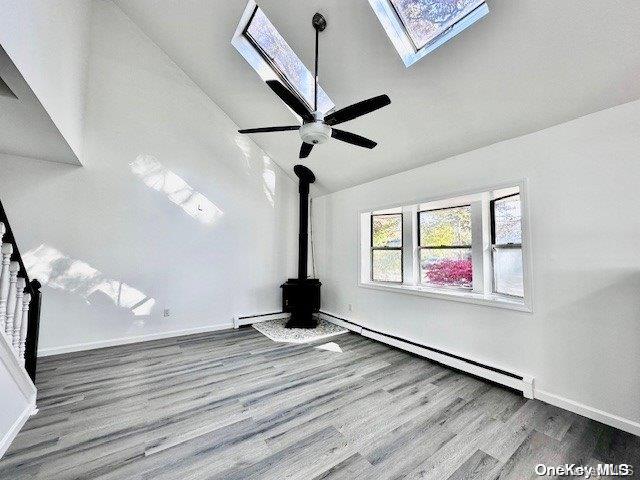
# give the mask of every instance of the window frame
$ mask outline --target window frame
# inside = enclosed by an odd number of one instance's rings
[[[527,313],[532,313],[534,309],[535,297],[532,260],[533,254],[529,214],[529,191],[527,177],[508,181],[482,185],[464,190],[453,191],[428,197],[407,198],[401,201],[363,205],[354,212],[354,220],[359,226],[356,237],[359,252],[353,266],[355,278],[354,283],[356,287],[370,289],[388,293],[397,293],[447,301],[451,301]],[[418,256],[418,210],[426,210],[428,205],[441,206],[461,205],[470,202],[472,205],[472,221],[479,216],[482,222],[472,224],[472,239],[474,243],[472,250],[474,289],[437,288],[430,285],[421,285],[418,280],[419,267]],[[497,294],[492,291],[493,263],[491,255],[490,204],[493,195],[505,196],[510,190],[519,192],[521,200],[522,258],[524,297],[519,297]],[[403,283],[393,283],[375,282],[371,280],[370,217],[377,212],[382,213],[403,212]]]
[[[420,217],[422,213],[426,212],[439,211],[460,208],[469,208],[471,216],[471,203],[466,203],[467,204],[427,209],[422,209],[418,208],[417,215],[417,226],[416,230],[417,236],[417,245],[418,249],[417,254],[417,261],[420,264],[422,258],[421,253],[423,249],[431,249],[435,250],[442,249],[468,249],[470,254],[472,254],[473,243],[467,246],[467,245],[444,246],[444,245],[431,247],[422,245],[421,240]],[[468,287],[449,285],[440,285],[428,282],[423,282],[421,272],[419,266],[418,277],[418,284],[430,286],[437,288],[455,289],[465,291],[473,291],[473,279],[472,281],[472,285]],[[473,233],[473,225],[471,229]]]
[[[370,278],[371,282],[385,284],[402,284],[404,280],[404,234],[403,229],[404,217],[402,212],[396,213],[372,213],[370,217]],[[374,217],[381,217],[385,216],[400,216],[400,247],[375,247],[373,242],[374,232],[373,225]],[[381,250],[389,251],[400,250],[400,281],[382,280],[378,280],[374,279],[374,251]]]
[[[249,0],[241,17],[233,37],[231,43],[251,66],[261,78],[265,82],[269,80],[276,80],[280,82],[293,94],[298,98],[308,107],[312,113],[314,107],[309,102],[293,83],[269,57],[261,46],[251,36],[248,32],[248,30],[258,10],[262,10],[255,0]],[[318,87],[318,109],[326,114],[335,108],[335,104],[322,88],[319,84]],[[300,61],[313,78],[313,74],[299,58]],[[326,101],[320,101],[322,96],[326,97]],[[287,43],[293,52],[296,53],[291,46]],[[296,113],[292,111],[295,116],[300,119]],[[272,24],[277,32],[277,28]]]
[[[457,21],[421,48],[417,48],[407,28],[396,9],[390,0],[368,0],[388,36],[407,68],[454,37],[474,24],[490,12],[486,1]]]
[[[495,202],[516,196],[520,197],[521,207],[521,213],[522,211],[522,201],[521,192],[517,192],[492,199],[489,204],[490,206],[490,217],[491,239],[492,281],[492,290],[494,294],[515,298],[524,298],[525,295],[523,286],[523,296],[508,294],[510,293],[501,292],[497,290],[495,268],[495,253],[497,249],[519,249],[521,252],[523,260],[523,269],[524,267],[524,254],[521,234],[521,243],[515,243],[497,244],[496,241]],[[523,223],[521,214],[521,228]],[[523,273],[523,281],[524,279],[524,271]]]
[[[472,14],[475,10],[481,7],[486,2],[482,2],[470,11],[465,15],[454,22],[445,29],[422,46],[418,46],[415,41],[408,26],[404,21],[401,14],[396,6],[392,0],[389,1],[389,2],[398,20],[404,29],[406,33],[408,38],[413,46],[415,52],[418,52],[424,48],[428,47],[430,44],[434,43],[442,36],[446,35],[449,31],[453,29],[456,24],[462,21],[467,17]]]
[[[297,97],[302,101],[304,105],[312,111],[314,105],[310,105],[306,98],[286,75],[258,42],[249,32],[249,29],[260,7],[256,4],[251,15],[242,32],[242,34],[254,48],[262,57],[265,62],[268,63],[271,68],[277,76],[280,81]]]

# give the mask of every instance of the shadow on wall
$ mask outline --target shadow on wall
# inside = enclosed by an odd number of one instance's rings
[[[99,271],[83,261],[71,259],[56,249],[44,244],[23,254],[23,259],[26,268],[32,278],[37,278],[43,285],[79,295],[88,303],[97,303],[106,298],[116,306],[121,308],[128,309],[136,316],[146,316],[150,315],[156,300],[149,297],[137,289],[127,284],[117,280],[109,279]]]
[[[170,201],[178,206],[188,215],[206,225],[212,224],[225,213],[201,193],[195,190],[180,177],[163,166],[153,155],[138,155],[135,161],[129,164],[131,171],[137,176],[150,188],[164,194]]]

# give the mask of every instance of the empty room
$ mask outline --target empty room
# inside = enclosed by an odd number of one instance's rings
[[[640,3],[635,1],[465,0],[0,0],[0,480],[284,480],[640,478]]]

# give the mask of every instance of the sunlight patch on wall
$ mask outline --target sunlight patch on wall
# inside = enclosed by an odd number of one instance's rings
[[[263,190],[267,199],[273,208],[275,201],[276,174],[272,166],[272,161],[266,154],[263,158],[263,172],[262,176],[263,180]]]
[[[260,165],[258,164],[254,174],[254,167],[253,163],[259,163],[256,161],[260,154],[262,157],[262,171],[261,178],[263,191],[267,200],[273,208],[275,204],[276,181],[277,177],[276,172],[276,168],[272,160],[268,155],[264,154],[262,150],[257,147],[245,136],[238,134],[235,137],[235,143],[242,154],[244,158],[244,164],[245,173],[250,176],[255,176],[259,174],[260,169]]]
[[[123,282],[108,278],[99,271],[83,261],[73,259],[52,247],[43,244],[38,247],[27,252],[22,256],[25,266],[31,277],[36,278],[44,285],[54,289],[62,290],[79,295],[89,304],[98,303],[101,299],[107,299],[118,307],[128,309],[136,316],[146,316],[150,315],[156,300],[149,297],[139,290]]]
[[[164,194],[173,203],[177,205],[188,215],[204,224],[213,224],[224,212],[201,193],[195,190],[180,177],[170,170],[164,167],[153,155],[139,155],[134,162],[129,163],[131,171],[137,176],[150,188]]]
[[[237,146],[243,155],[245,160],[245,174],[250,175],[252,169],[251,162],[252,154],[250,141],[247,137],[237,133],[234,140]]]

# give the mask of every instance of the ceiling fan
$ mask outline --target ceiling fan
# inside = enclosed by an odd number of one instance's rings
[[[326,142],[330,137],[345,142],[358,146],[371,149],[375,147],[377,143],[365,137],[332,127],[334,126],[349,121],[391,104],[390,98],[386,95],[380,95],[357,103],[325,115],[317,109],[318,95],[318,48],[319,32],[324,31],[327,24],[326,20],[319,12],[313,16],[312,24],[316,31],[315,56],[314,111],[310,111],[306,104],[301,100],[278,80],[267,80],[267,84],[282,101],[304,120],[302,125],[281,126],[245,129],[238,130],[240,134],[260,133],[298,130],[303,142],[300,151],[299,158],[307,158],[315,145]]]

